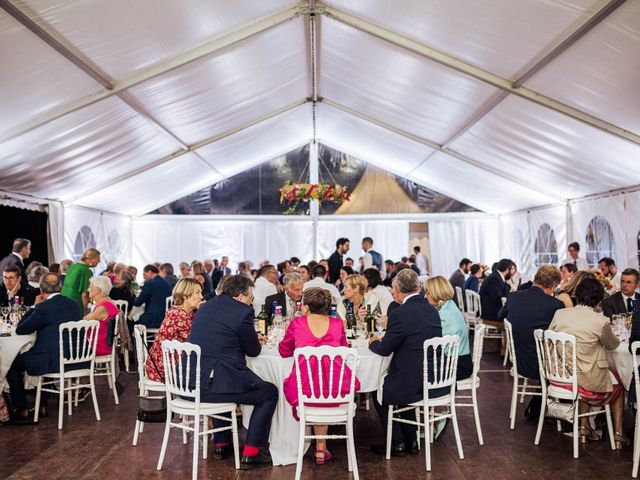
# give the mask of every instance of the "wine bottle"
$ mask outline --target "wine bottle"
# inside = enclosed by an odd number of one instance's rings
[[[365,324],[367,329],[369,329],[369,332],[375,332],[375,324],[376,320],[374,315],[372,313],[371,309],[371,305],[367,304],[367,313],[365,317]]]
[[[266,312],[266,306],[267,305],[263,304],[260,312],[257,316],[259,329],[261,334],[266,336],[267,332],[268,315]]]
[[[350,301],[347,306],[346,317],[346,319],[345,317],[346,323],[347,331],[353,332],[353,328],[355,327],[356,323],[356,318],[354,312],[354,307],[353,302]]]

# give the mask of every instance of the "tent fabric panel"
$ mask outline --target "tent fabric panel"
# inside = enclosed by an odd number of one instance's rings
[[[473,158],[482,164],[507,172],[515,172],[532,185],[552,191],[565,198],[575,198],[636,184],[640,184],[640,170],[635,167],[640,154],[640,147],[543,107],[531,103],[517,97],[512,96],[506,99],[452,144],[452,149]]]
[[[0,178],[0,189],[52,199],[68,201],[109,181],[142,167],[180,149],[179,145],[161,132],[152,124],[116,97],[110,97],[37,128],[3,143],[0,152],[0,163],[3,168],[3,174]]]
[[[591,32],[529,80],[525,85],[546,95],[640,135],[640,97],[637,93],[637,89],[640,84],[640,2],[627,2],[616,10]]]
[[[446,142],[497,89],[395,46],[328,18],[322,18],[320,34],[319,89],[323,97],[330,99],[414,134],[441,143]],[[353,55],[353,51],[366,53],[366,55]]]
[[[140,69],[165,60],[222,35],[226,32],[259,18],[295,5],[296,1],[274,0],[267,2],[256,0],[236,0],[232,2],[200,0],[191,0],[187,2],[177,2],[173,0],[111,0],[107,2],[100,0],[67,1],[25,0],[24,3],[55,31],[114,79],[121,79]]]
[[[220,175],[209,168],[194,154],[188,153],[145,171],[137,175],[130,177],[107,188],[96,192],[78,200],[77,204],[87,207],[108,211],[122,212],[127,215],[137,215],[146,213],[158,207],[195,191],[204,186],[212,184],[221,179]]]
[[[100,89],[100,85],[76,67],[2,10],[0,10],[0,66],[0,86],[0,133],[22,124],[53,108]]]
[[[512,78],[560,35],[567,32],[597,2],[593,0],[572,0],[542,1],[484,0],[480,3],[472,0],[405,0],[400,2],[360,0],[329,0],[329,4],[456,57],[505,77]]]
[[[411,174],[411,179],[450,197],[458,200],[480,210],[490,213],[501,213],[518,210],[534,206],[553,202],[553,200],[542,194],[475,166],[462,161],[445,153],[438,152],[427,160],[426,164]]]
[[[129,90],[160,123],[188,144],[193,144],[275,111],[291,103],[310,96],[304,23],[300,18],[253,37],[204,59],[140,84]],[[292,39],[300,39],[295,43]]]

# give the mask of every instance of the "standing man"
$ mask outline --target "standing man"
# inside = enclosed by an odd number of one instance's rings
[[[339,238],[336,242],[336,249],[333,253],[328,260],[329,278],[329,282],[334,285],[340,276],[340,270],[343,266],[343,257],[348,251],[350,247],[350,242],[348,238]]]
[[[363,257],[363,262],[362,269],[363,271],[369,268],[375,268],[380,272],[383,268],[383,259],[381,254],[373,250],[373,239],[370,237],[364,237],[362,240],[362,248],[366,254]]]
[[[567,263],[572,263],[576,266],[577,270],[588,270],[589,266],[586,259],[579,257],[580,247],[579,242],[571,242],[568,247],[568,257],[561,262],[561,266]]]
[[[207,275],[212,276],[212,273],[214,269],[214,265],[212,260],[210,259],[205,259],[203,262],[203,267]]]
[[[421,253],[421,249],[420,246],[414,246],[415,262],[417,267],[422,275],[430,275],[430,267],[428,259],[425,255]]]
[[[228,256],[223,256],[221,260],[220,265],[211,275],[213,287],[214,291],[215,290],[223,276],[230,275],[231,273],[230,269],[228,268],[228,264],[229,260]]]
[[[19,267],[21,272],[21,278],[23,283],[27,283],[27,278],[24,261],[30,256],[31,250],[31,241],[23,238],[16,238],[13,243],[12,252],[0,261],[0,272],[4,272],[5,268],[11,265],[15,265]],[[0,280],[0,284],[4,281]]]
[[[172,289],[169,283],[159,275],[159,270],[154,264],[150,264],[144,267],[143,272],[144,284],[139,295],[134,302],[135,307],[145,305],[145,310],[138,320],[139,324],[144,325],[148,328],[159,328],[165,316],[166,304],[166,298],[172,295]]]
[[[620,287],[620,291],[604,299],[601,304],[603,314],[610,319],[615,314],[619,314],[634,313],[640,310],[638,303],[640,296],[636,291],[640,286],[640,272],[632,268],[627,268],[621,273]],[[633,321],[634,327],[640,324],[634,317]]]
[[[502,298],[506,298],[510,291],[510,287],[507,282],[509,281],[511,274],[511,270],[514,262],[509,259],[501,259],[497,264],[496,271],[492,272],[484,281],[481,286],[479,292],[481,304],[481,317],[484,323],[503,332],[504,332],[504,324],[502,320],[499,320],[498,314],[502,307]],[[503,333],[502,345],[500,351],[501,356],[505,355],[506,344]]]

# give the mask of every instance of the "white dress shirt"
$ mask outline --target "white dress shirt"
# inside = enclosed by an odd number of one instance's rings
[[[420,292],[416,292],[408,295],[404,298],[402,304],[404,304],[408,301],[407,300],[420,294]]]
[[[427,257],[423,254],[419,254],[417,255],[416,256],[416,265],[419,270],[421,275],[428,275],[429,273]]]
[[[277,294],[277,289],[275,285],[267,280],[263,277],[259,277],[255,282],[254,287],[254,298],[253,305],[256,317],[260,313],[262,306],[265,302],[266,298],[271,295]]]
[[[338,289],[334,285],[327,283],[323,278],[317,277],[304,283],[303,288],[303,292],[309,288],[316,287],[326,290],[331,294],[333,303],[337,304],[341,301],[341,296]]]
[[[576,266],[578,270],[587,270],[590,268],[585,258],[578,257],[574,262],[574,258],[568,257],[564,259],[560,265],[561,266],[568,263],[575,263]]]
[[[382,285],[379,285],[372,289],[370,293],[375,296],[376,296],[379,302],[382,314],[387,315],[388,306],[394,301],[393,297],[390,292],[388,288]]]
[[[373,261],[372,256],[369,252],[370,251],[366,251],[364,256],[363,257],[363,267],[366,271],[367,268],[377,268],[373,265]]]

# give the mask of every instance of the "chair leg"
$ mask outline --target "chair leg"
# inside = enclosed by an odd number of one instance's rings
[[[183,428],[182,430],[183,438],[183,444],[185,444],[185,446],[188,442],[188,435],[187,430]],[[186,426],[188,423],[185,416],[183,414],[182,419],[182,424]]]
[[[171,415],[171,411],[167,410],[167,417],[165,425],[165,429],[162,443],[161,450],[157,466],[157,470],[161,470],[166,452],[169,437],[170,429]]]
[[[80,390],[81,389],[77,388],[75,390],[75,398],[74,405],[77,409],[79,401],[79,396]],[[78,386],[80,382],[79,378],[77,378],[76,381],[76,386]]]
[[[517,402],[517,396],[518,383],[519,383],[517,374],[514,371],[514,377],[513,381],[511,401],[510,410],[510,429],[515,429],[515,422]]]
[[[95,389],[95,381],[94,376],[92,371],[91,370],[90,377],[90,385],[92,400],[95,412],[96,418],[100,422],[101,418],[97,401],[97,397]]]
[[[116,364],[115,357],[112,357],[112,361],[110,367],[111,378],[111,382],[113,386],[113,392],[114,400],[116,405],[119,405],[119,398],[116,387]]]
[[[141,422],[138,420],[136,420],[133,439],[133,446],[137,446],[139,432],[140,430],[140,426],[142,422]]]
[[[464,458],[459,429],[458,424],[455,403],[452,396],[451,406],[451,410],[452,420],[454,431],[456,442],[459,458],[460,459]]]
[[[192,480],[198,480],[198,467],[199,445],[200,434],[199,430],[200,422],[200,417],[199,412],[200,411],[196,410],[194,418],[193,429],[194,427],[193,438],[194,442],[193,449],[192,477]]]
[[[579,409],[580,401],[576,400],[574,417],[573,422],[573,458],[579,458],[579,445],[578,441],[579,433]]]
[[[68,382],[68,387],[66,384],[64,388],[68,388],[67,393],[68,411],[68,415],[71,416],[72,414],[72,392],[73,392],[71,388],[73,383],[73,380],[69,379]],[[61,383],[61,389],[62,387],[62,381]]]
[[[608,433],[612,450],[616,450],[613,425],[611,414],[610,405],[606,403],[605,408],[606,419],[607,425]]]
[[[105,371],[107,379],[109,389],[112,391],[114,386],[112,382],[112,377],[111,366],[110,362],[103,365],[105,365]]]
[[[239,451],[238,433],[237,418],[235,409],[231,412],[232,433],[232,437],[234,452],[234,459],[236,471],[240,468]]]
[[[42,379],[41,375],[39,378],[38,376],[38,382],[37,386],[35,403],[34,422],[38,424],[39,416],[39,411],[41,400]]]
[[[299,436],[298,453],[296,465],[295,480],[300,480],[304,453],[304,446],[306,425],[304,419],[302,415],[300,415],[300,427]]]
[[[125,349],[123,353],[124,362],[125,366],[125,372],[127,372],[127,374],[130,370],[130,366],[129,351]]]
[[[356,456],[353,427],[352,418],[348,419],[346,428],[347,430],[347,442],[351,460],[352,473],[354,480],[359,480],[359,475]]]
[[[423,413],[424,414],[425,436],[425,457],[426,471],[431,471],[431,457],[432,429],[433,431],[430,412],[425,405]]]
[[[416,437],[418,448],[419,450],[421,447],[420,430],[419,425],[416,431]],[[416,420],[419,424],[420,420],[420,408],[416,406],[415,411]]]
[[[528,384],[528,380],[526,377],[524,380],[523,387],[520,398],[520,404],[522,404],[524,403],[524,399],[527,391]]]
[[[534,441],[534,445],[539,445],[539,443],[542,431],[547,403],[546,395],[543,394],[542,399],[541,406],[536,434]]]
[[[391,455],[391,445],[392,433],[393,411],[393,407],[391,404],[388,408],[387,432],[386,441],[386,459],[389,460]]]
[[[472,388],[472,403],[473,407],[474,417],[477,433],[479,443],[481,446],[484,444],[483,439],[480,421],[478,405],[476,387]]]
[[[207,460],[208,456],[208,434],[207,436],[206,432],[208,429],[208,418],[206,415],[202,417],[202,426],[203,430],[202,441],[203,459]]]
[[[507,345],[507,349],[506,349],[504,358],[503,362],[503,366],[506,366],[508,362],[510,356],[509,345]]]
[[[640,416],[637,412],[635,420],[635,424],[633,444],[634,445],[633,452],[633,458],[632,477],[637,479],[640,460],[640,444],[639,446],[640,438],[640,430],[639,426]]]
[[[61,430],[63,426],[64,401],[64,379],[60,377],[59,388],[59,412],[58,425],[58,429]]]

